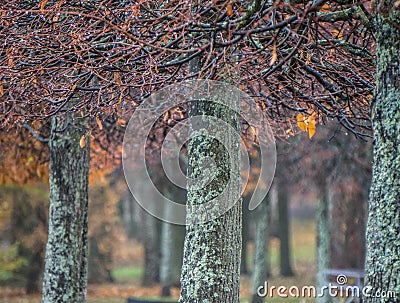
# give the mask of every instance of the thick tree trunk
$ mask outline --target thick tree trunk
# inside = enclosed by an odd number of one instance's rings
[[[195,130],[191,123],[191,138],[189,142],[188,153],[189,162],[188,173],[189,180],[196,180],[188,182],[187,217],[187,223],[181,281],[181,291],[180,302],[191,303],[211,302],[228,303],[239,303],[240,250],[241,246],[241,227],[242,207],[240,198],[240,169],[239,138],[230,132],[215,125],[211,119],[207,119],[206,115],[214,116],[219,121],[223,120],[237,130],[239,126],[238,115],[223,106],[210,102],[192,102],[189,111],[190,118],[200,114],[202,120],[210,123],[210,127],[200,127]],[[223,197],[217,202],[208,207],[206,212],[201,211],[204,205],[215,197],[221,196],[221,192],[224,192]],[[227,211],[215,219],[204,223],[203,217],[219,213],[222,209]],[[224,144],[219,143],[210,135],[210,131],[215,130],[219,140],[225,140]],[[203,164],[212,159],[214,167],[208,167]],[[239,103],[236,96],[229,100],[232,104]],[[211,177],[213,177],[211,182],[199,189]],[[228,210],[229,204],[233,206]]]
[[[398,8],[398,4],[395,0],[377,1],[378,14],[376,19],[377,23],[376,35],[377,41],[377,81],[375,101],[372,105],[372,119],[374,138],[373,176],[370,194],[367,230],[366,284],[370,287],[369,296],[364,297],[364,301],[368,303],[399,302],[400,298],[400,182],[400,57],[400,12]],[[389,296],[381,297],[373,296],[378,290],[380,293],[392,291],[396,292],[397,299]]]
[[[89,164],[89,138],[86,120],[76,116],[68,118],[73,121],[66,121],[67,117],[54,117],[52,121],[51,138],[49,143],[50,147],[50,207],[48,240],[46,248],[45,270],[44,277],[42,302],[46,303],[53,302],[86,302],[87,261],[88,245],[87,240],[88,218],[88,186]],[[65,127],[66,123],[69,123],[64,131],[59,131]],[[85,134],[85,139],[81,139]]]
[[[277,186],[278,192],[278,206],[279,226],[280,250],[280,274],[283,276],[293,276],[294,274],[292,268],[291,262],[290,231],[290,221],[288,213],[288,202],[287,189],[284,183],[281,179]]]
[[[257,293],[257,289],[265,284],[270,273],[269,254],[269,247],[268,243],[269,239],[269,207],[270,193],[264,200],[256,209],[255,217],[256,221],[255,245],[254,260],[253,282],[252,295],[251,303],[260,303],[264,302],[264,298],[260,297]]]

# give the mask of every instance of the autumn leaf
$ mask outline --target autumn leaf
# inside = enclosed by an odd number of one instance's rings
[[[41,11],[42,12],[43,12],[46,5],[49,1],[50,0],[44,0],[39,3],[39,7]]]
[[[100,130],[104,129],[103,128],[102,122],[101,121],[97,115],[96,117],[96,122]]]
[[[83,148],[84,148],[86,144],[85,139],[85,135],[82,135],[81,139],[80,140],[80,147]]]
[[[306,122],[307,126],[307,128],[310,140],[313,137],[316,131],[316,118],[318,114],[315,112],[313,112],[308,118]]]
[[[228,4],[227,9],[227,14],[228,16],[232,16],[233,15],[233,11],[232,6],[231,4]]]
[[[289,136],[294,136],[294,133],[292,129],[290,128],[286,130],[285,133]]]
[[[274,64],[277,60],[278,57],[277,52],[277,48],[276,43],[274,43],[272,51],[272,55],[270,63],[270,66],[274,65]]]
[[[121,126],[125,126],[126,125],[126,121],[123,119],[119,118],[117,121],[117,124]]]
[[[300,129],[308,133],[310,139],[315,135],[316,129],[316,123],[317,125],[316,117],[318,116],[317,112],[312,112],[312,114],[307,118],[304,117],[303,114],[299,113],[297,116],[297,124]]]
[[[336,37],[336,39],[341,40],[343,40],[343,30],[336,30],[336,29],[332,31],[334,37]]]
[[[320,9],[320,12],[330,12],[331,10],[329,4],[325,3]]]
[[[300,129],[304,131],[307,131],[307,126],[305,122],[305,119],[301,113],[300,112],[297,116],[297,124]]]
[[[8,48],[6,51],[6,55],[8,60],[7,61],[8,67],[12,68],[15,67],[11,53],[11,48]]]
[[[315,120],[311,120],[307,126],[308,130],[309,138],[311,139],[314,135],[316,131],[316,122]]]

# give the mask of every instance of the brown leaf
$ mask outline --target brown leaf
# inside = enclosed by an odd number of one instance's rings
[[[81,139],[80,140],[80,147],[83,148],[84,148],[86,144],[85,139],[85,135],[82,135]]]
[[[270,66],[274,65],[274,64],[277,60],[278,59],[277,48],[276,43],[274,43],[272,51],[272,58],[271,56]]]
[[[103,128],[102,122],[101,121],[97,115],[96,117],[96,122],[100,130],[104,129]]]

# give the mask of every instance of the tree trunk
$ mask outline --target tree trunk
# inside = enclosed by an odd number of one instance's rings
[[[241,254],[240,273],[245,275],[249,273],[247,262],[248,253],[247,247],[249,240],[249,220],[250,214],[248,208],[244,208],[243,210],[242,219],[242,241]],[[244,202],[246,206],[248,203]],[[247,201],[248,202],[251,200]]]
[[[159,220],[140,206],[137,207],[140,217],[140,221],[141,233],[140,237],[144,247],[144,273],[142,279],[142,285],[148,287],[160,282],[160,238],[161,226]],[[156,207],[160,205],[162,201],[159,201],[157,196],[152,189],[152,184],[139,180],[136,182],[142,182],[142,190],[147,199],[146,204],[150,211],[153,211]]]
[[[50,205],[48,239],[46,250],[45,269],[43,285],[43,293],[42,302],[86,302],[87,261],[88,245],[87,241],[88,219],[88,186],[89,164],[89,138],[86,120],[75,115],[71,117],[56,117],[52,119],[50,146]],[[66,126],[65,131],[59,131]]]
[[[144,245],[144,275],[142,281],[142,286],[152,286],[160,281],[159,269],[160,271],[160,255],[158,219],[157,219],[150,214],[143,210],[143,215],[144,227],[143,231],[144,233],[143,237]]]
[[[283,181],[278,183],[278,206],[279,226],[280,250],[280,274],[287,277],[294,275],[291,264],[290,241],[290,220],[288,214],[288,202],[287,189]]]
[[[366,284],[370,288],[369,294],[374,295],[377,291],[384,292],[393,291],[397,293],[397,298],[368,296],[364,297],[365,302],[370,303],[381,302],[399,302],[400,290],[400,185],[399,177],[400,167],[400,34],[399,26],[400,22],[400,13],[397,2],[393,0],[382,1],[377,1],[378,14],[376,19],[377,59],[377,81],[375,102],[372,103],[372,120],[374,135],[373,175],[369,202],[369,212],[367,230]]]
[[[316,289],[320,290],[324,285],[325,283],[323,275],[323,271],[329,268],[330,264],[330,246],[331,242],[330,231],[330,209],[331,197],[330,186],[327,181],[323,180],[318,186],[320,192],[320,196],[317,201],[316,217],[317,233],[317,264],[316,285]],[[330,301],[329,296],[326,290],[324,296],[317,297],[316,302],[321,303],[325,303]]]
[[[257,293],[257,289],[265,284],[270,273],[269,254],[269,247],[268,243],[269,239],[269,208],[270,192],[269,194],[260,205],[256,208],[255,213],[256,230],[255,239],[254,267],[253,276],[252,303],[260,303],[264,302],[264,298],[260,297]]]
[[[174,286],[179,285],[180,270],[182,265],[183,251],[183,242],[185,234],[185,227],[165,222],[162,223],[161,242],[161,263],[160,268],[161,296],[171,296],[171,287]],[[167,197],[168,197],[175,201],[184,203],[187,197],[181,197],[182,195],[180,191],[174,191],[167,193]],[[168,213],[172,211],[171,204],[166,203],[165,206],[166,217],[171,217]],[[186,193],[182,191],[184,195]]]
[[[187,223],[184,247],[184,257],[181,278],[181,293],[179,302],[192,303],[208,302],[233,303],[239,302],[240,253],[241,245],[241,230],[242,206],[240,196],[240,167],[239,138],[228,130],[217,126],[211,119],[206,119],[207,115],[215,117],[219,121],[223,120],[237,130],[239,129],[239,117],[225,106],[206,101],[192,102],[189,107],[189,117],[200,116],[202,121],[210,123],[209,127],[200,126],[196,129],[191,122],[191,134],[188,149],[188,170]],[[234,108],[239,108],[239,101],[237,97],[227,93],[223,100],[238,105]],[[205,223],[204,216],[219,214],[224,210],[223,214]],[[219,202],[204,204],[216,197],[220,197]],[[214,167],[207,166],[207,160],[213,160]],[[211,134],[219,136],[218,141],[211,136],[210,131],[217,130]],[[211,182],[200,188],[204,184],[211,177]],[[208,207],[205,212],[203,207]],[[224,140],[224,144],[219,143]]]

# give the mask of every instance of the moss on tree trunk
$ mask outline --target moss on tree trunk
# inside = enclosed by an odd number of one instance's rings
[[[203,101],[205,102],[191,102],[189,109],[189,117],[200,115],[204,121],[210,123],[208,127],[200,127],[196,129],[191,124],[191,139],[189,143],[188,152],[189,163],[188,172],[189,181],[187,205],[188,209],[186,234],[184,246],[184,257],[181,278],[181,291],[180,302],[191,303],[218,302],[235,303],[239,301],[240,250],[241,246],[241,221],[242,209],[241,200],[237,201],[237,194],[241,189],[240,184],[239,139],[227,130],[223,130],[214,124],[212,120],[206,118],[206,115],[213,116],[219,121],[223,120],[237,130],[239,126],[239,119],[236,113],[222,105]],[[226,189],[226,193],[219,203],[208,206],[206,214],[209,215],[219,211],[231,203],[232,207],[222,215],[206,223],[198,222],[205,213],[199,214],[197,206],[203,205],[221,194]],[[209,134],[212,130],[219,135],[219,139],[225,139],[225,144],[219,143]],[[211,159],[215,166],[207,168],[204,163]],[[228,100],[233,104],[239,101],[234,99]],[[201,186],[211,180],[207,185]],[[233,182],[229,183],[230,177]]]
[[[371,296],[363,297],[366,303],[399,302],[400,298],[400,12],[396,1],[392,1],[377,1],[378,14],[376,19],[377,59],[377,81],[375,101],[372,105],[372,119],[374,136],[373,176],[369,202],[369,212],[367,228],[366,285],[370,288],[368,292]],[[373,296],[377,291],[384,292],[395,291],[397,298],[389,296],[382,297]]]
[[[50,147],[50,206],[48,240],[46,248],[45,270],[44,277],[42,302],[86,302],[87,259],[88,199],[89,151],[89,137],[87,133],[87,120],[71,115],[68,122],[66,117],[53,117],[52,122],[51,138],[49,143]],[[81,139],[85,134],[86,136],[83,143]]]

